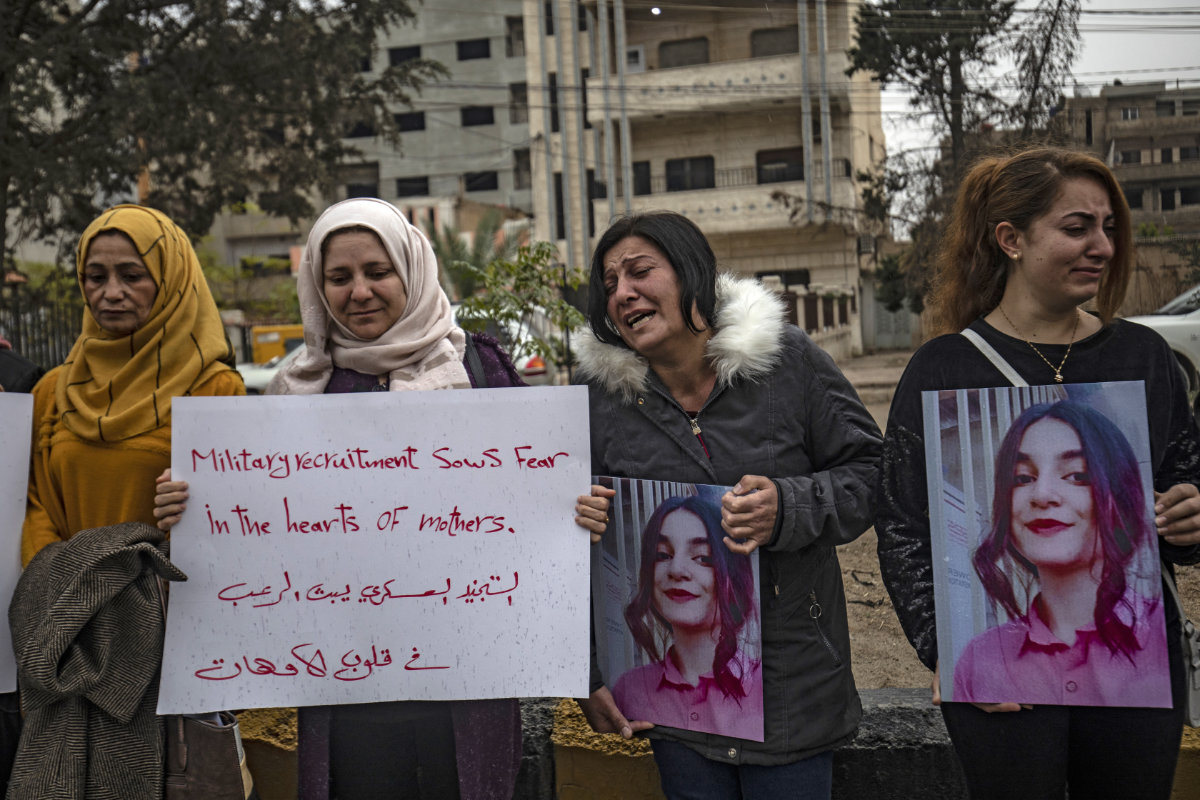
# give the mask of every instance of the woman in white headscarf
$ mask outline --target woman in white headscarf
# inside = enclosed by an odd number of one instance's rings
[[[454,324],[449,301],[439,284],[436,259],[428,240],[391,203],[361,197],[334,204],[321,215],[310,233],[300,265],[298,288],[306,349],[273,379],[267,393],[308,394],[520,386],[524,384],[508,357],[493,338],[482,334],[466,334]],[[460,702],[398,702],[302,708],[299,721],[300,800],[383,798],[506,800],[511,797],[521,754],[519,711],[516,699]],[[183,509],[187,485],[169,481],[161,485],[157,499],[160,527],[174,525]]]

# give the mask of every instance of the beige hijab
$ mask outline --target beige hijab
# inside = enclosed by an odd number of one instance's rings
[[[390,391],[462,388],[471,386],[462,362],[465,349],[465,333],[453,324],[450,303],[439,283],[436,258],[428,239],[391,204],[371,197],[345,200],[328,208],[318,219],[308,237],[298,274],[298,293],[306,350],[273,378],[267,392],[281,394],[323,394],[335,366],[387,377]],[[407,293],[406,308],[393,326],[374,340],[362,340],[334,319],[323,291],[322,243],[339,229],[362,226],[376,232],[403,282]]]

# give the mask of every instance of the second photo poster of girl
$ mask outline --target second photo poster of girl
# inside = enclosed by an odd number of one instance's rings
[[[624,716],[664,726],[758,741],[763,741],[763,707],[758,553],[746,555],[730,551],[723,542],[720,501],[727,487],[658,481],[600,478],[615,489],[610,526],[599,546],[593,548],[593,594],[598,658],[607,684]]]

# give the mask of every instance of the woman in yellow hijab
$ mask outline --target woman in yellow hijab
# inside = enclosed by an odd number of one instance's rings
[[[48,543],[68,539],[81,530],[135,520],[153,525],[155,480],[170,464],[172,397],[244,395],[242,380],[232,366],[233,354],[198,259],[185,233],[164,214],[146,207],[122,204],[104,212],[85,229],[76,252],[77,275],[86,303],[81,334],[64,363],[46,374],[34,388],[34,434],[31,476],[22,540],[22,564],[26,564]]]

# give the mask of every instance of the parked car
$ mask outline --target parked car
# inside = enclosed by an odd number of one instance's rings
[[[1186,291],[1151,314],[1132,317],[1128,320],[1147,326],[1158,332],[1170,345],[1187,380],[1188,392],[1193,408],[1197,408],[1197,400],[1200,395],[1200,285]]]
[[[302,345],[293,349],[284,355],[275,357],[262,364],[257,364],[248,362],[237,364],[236,368],[241,375],[245,384],[246,392],[249,395],[264,393],[267,386],[281,368],[292,361],[305,349]]]

